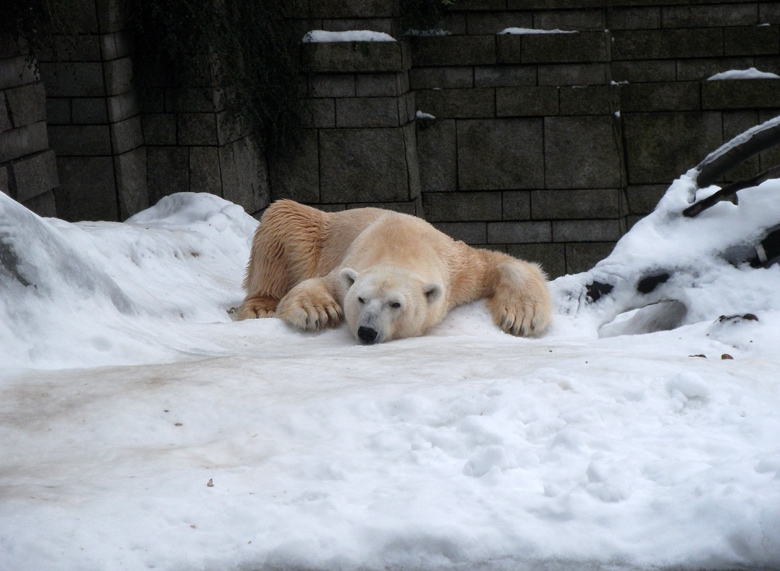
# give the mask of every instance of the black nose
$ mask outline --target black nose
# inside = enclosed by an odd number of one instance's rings
[[[367,344],[371,344],[376,341],[378,336],[378,332],[374,329],[369,327],[361,326],[358,330],[358,337],[360,341]]]

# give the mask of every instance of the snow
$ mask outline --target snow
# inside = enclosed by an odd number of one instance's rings
[[[745,70],[730,70],[716,74],[708,78],[708,81],[723,80],[733,80],[756,79],[780,79],[779,75],[769,72],[764,72],[757,70],[754,66]]]
[[[504,34],[519,35],[542,34],[570,34],[577,33],[577,31],[565,31],[558,29],[544,30],[546,29],[535,29],[514,27],[510,27],[502,30],[498,35]]]
[[[429,120],[431,121],[437,119],[434,115],[424,112],[420,110],[417,110],[415,115],[417,119],[425,120]]]
[[[320,30],[311,30],[304,35],[302,39],[302,43],[318,43],[341,42],[393,42],[397,41],[393,37],[386,33],[367,30],[355,30],[335,32]]]
[[[749,247],[780,222],[780,180],[741,191],[739,206],[723,202],[690,220],[678,213],[693,200],[716,190],[694,188],[694,170],[674,182],[654,213],[635,225],[610,255],[591,271],[551,282],[557,311],[551,331],[539,339],[513,338],[495,328],[482,302],[456,309],[430,335],[373,346],[357,346],[344,327],[317,334],[300,333],[273,319],[232,322],[227,311],[242,301],[241,283],[255,221],[237,206],[208,194],[174,194],[124,223],[67,222],[40,218],[0,194],[0,570],[90,570],[407,569],[780,569],[780,266],[755,269],[725,261],[722,251]],[[637,279],[667,269],[672,277],[646,297],[636,293]],[[613,294],[591,304],[582,293],[594,278],[615,286]],[[658,321],[672,318],[674,328],[656,332]],[[718,319],[750,312],[758,319]]]

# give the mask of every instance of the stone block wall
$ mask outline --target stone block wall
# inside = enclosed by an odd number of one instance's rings
[[[707,81],[714,73],[753,67],[780,75],[780,1],[742,0],[460,0],[437,35],[407,35],[402,25],[400,0],[297,0],[290,5],[302,37],[307,30],[371,30],[391,34],[396,42],[301,43],[303,119],[297,142],[287,153],[266,157],[247,134],[229,123],[207,59],[201,83],[174,87],[163,76],[141,106],[132,80],[134,46],[121,0],[84,0],[80,33],[56,54],[41,57],[41,83],[27,68],[19,67],[23,54],[0,45],[0,186],[22,201],[67,219],[123,219],[168,194],[181,191],[212,192],[241,205],[251,214],[259,215],[272,199],[291,198],[329,210],[372,204],[420,215],[457,239],[542,262],[551,277],[585,270],[607,255],[622,233],[653,208],[671,181],[731,137],[780,113],[780,79]],[[728,176],[743,179],[780,162],[780,148],[753,158]],[[501,34],[508,27],[568,33]],[[45,98],[48,102],[45,119],[38,104]]]
[[[0,190],[20,202],[33,211],[43,216],[56,216],[54,196],[52,190],[58,186],[58,179],[54,152],[49,146],[46,124],[46,96],[43,84],[40,80],[24,44],[0,38]]]
[[[78,13],[71,36],[56,38],[54,50],[39,55],[41,76],[47,90],[47,118],[50,141],[57,157],[60,186],[55,192],[57,216],[69,220],[121,220],[149,206],[146,178],[146,157],[138,102],[132,79],[132,54],[134,50],[132,32],[128,30],[124,2],[117,0],[90,0],[73,6]]]
[[[414,94],[409,90],[408,71],[411,64],[409,46],[403,42],[340,42],[336,43],[303,43],[302,50],[304,68],[307,72],[304,128],[296,147],[270,166],[272,198],[288,197],[333,211],[367,203],[422,215],[416,142]]]
[[[542,261],[551,276],[586,270],[606,255],[628,227],[652,210],[669,183],[730,137],[780,113],[780,80],[707,81],[715,72],[752,67],[780,74],[780,2],[663,2],[556,0],[533,2],[514,0],[471,1],[461,2],[444,23],[445,35],[408,38],[412,48],[410,83],[418,109],[436,117],[433,121],[418,124],[418,152],[425,216],[443,230],[467,242]],[[746,177],[780,161],[780,150],[757,157],[731,176]],[[500,34],[506,28],[561,30],[575,33],[535,34]]]

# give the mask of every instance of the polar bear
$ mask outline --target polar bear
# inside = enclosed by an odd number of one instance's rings
[[[337,325],[345,318],[352,335],[361,343],[369,344],[422,335],[438,324],[452,307],[486,298],[495,323],[503,330],[514,335],[539,335],[550,322],[550,298],[544,273],[536,264],[525,262],[500,252],[478,249],[452,239],[420,218],[377,208],[365,208],[329,213],[289,200],[281,200],[272,204],[263,215],[254,236],[244,284],[247,294],[238,311],[238,319],[277,316],[301,330],[317,330]]]

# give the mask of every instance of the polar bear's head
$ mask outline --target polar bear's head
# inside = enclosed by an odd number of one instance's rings
[[[349,267],[341,270],[339,276],[346,291],[344,298],[343,307],[348,327],[357,340],[365,344],[372,344],[395,339],[420,335],[440,320],[446,311],[443,286],[436,282],[427,282],[407,269],[386,265],[378,265],[359,273]]]

